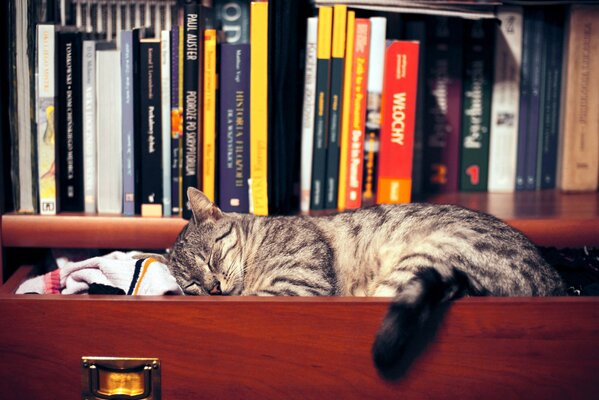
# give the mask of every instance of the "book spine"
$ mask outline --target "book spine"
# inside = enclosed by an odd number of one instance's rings
[[[386,18],[382,17],[374,17],[370,18],[371,24],[371,32],[369,56],[369,65],[367,89],[367,100],[365,124],[363,179],[362,202],[364,206],[375,204],[377,193],[377,176],[380,141],[381,115],[381,107],[383,87],[386,44]]]
[[[159,217],[163,215],[162,206],[162,154],[161,115],[160,54],[160,39],[141,39],[140,44],[140,91],[141,123],[140,127],[141,139],[141,180],[142,216],[154,216]]]
[[[96,177],[97,173],[96,168],[97,163],[96,154],[96,136],[95,105],[96,100],[95,85],[95,52],[96,46],[94,41],[88,40],[82,41],[82,105],[83,119],[82,123],[83,135],[84,205],[84,211],[87,213],[96,213],[97,210],[96,205]]]
[[[59,32],[58,62],[58,130],[57,151],[58,203],[58,210],[63,211],[80,212],[84,210],[83,183],[82,113],[81,64],[81,35],[76,32]]]
[[[171,127],[171,193],[172,215],[178,216],[182,216],[182,171],[183,149],[183,99],[182,95],[183,59],[183,49],[182,42],[183,30],[181,26],[174,26],[171,31]]]
[[[530,66],[530,99],[527,126],[525,167],[524,174],[524,190],[535,190],[537,185],[536,179],[537,175],[537,160],[538,150],[541,97],[541,89],[545,71],[545,61],[543,52],[544,32],[544,12],[540,10],[534,14],[532,41],[532,50]]]
[[[123,190],[123,214],[127,216],[131,216],[135,215],[135,158],[135,107],[134,82],[135,78],[133,64],[134,32],[130,30],[121,32],[121,74],[122,96],[121,102],[122,106],[122,120]]]
[[[493,192],[511,192],[515,190],[520,92],[520,74],[522,58],[523,12],[522,7],[500,7],[497,15],[502,24],[496,28],[494,77],[492,99],[491,128],[489,158],[488,191]]]
[[[216,18],[224,35],[223,39],[224,43],[235,44],[245,44],[249,43],[249,34],[250,36],[249,23],[250,19],[249,14],[249,1],[245,0],[215,0],[215,10]]]
[[[316,81],[316,69],[318,17],[312,17],[307,19],[307,32],[306,47],[303,107],[302,124],[301,176],[300,211],[305,214],[309,212],[310,206],[311,181],[312,165],[313,142]]]
[[[346,207],[348,160],[349,144],[352,89],[353,62],[355,30],[355,11],[349,11],[347,17],[347,29],[345,49],[343,95],[343,100],[341,120],[340,155],[338,201],[337,209],[342,212]]]
[[[393,41],[386,51],[384,83],[381,137],[379,163],[377,203],[407,203],[411,202],[412,186],[412,173],[417,94],[419,65],[419,42]]]
[[[54,166],[56,161],[55,152],[55,120],[56,96],[55,83],[56,71],[55,46],[56,34],[54,25],[42,25],[37,26],[37,128],[38,186],[39,184],[40,211],[41,215],[56,215],[56,181],[54,171]]]
[[[353,209],[361,207],[364,149],[365,120],[367,89],[368,64],[370,37],[370,20],[366,19],[358,18],[355,21],[354,56],[352,78],[352,86],[350,110],[350,121],[348,150],[346,188],[346,196],[345,205],[347,209]]]
[[[346,29],[347,7],[343,5],[336,5],[334,8],[334,14],[330,71],[330,93],[328,127],[328,137],[326,161],[325,196],[324,209],[336,209],[338,201],[338,184],[340,149],[340,123],[341,113],[344,64],[344,55],[346,36]]]
[[[171,78],[171,66],[170,31],[165,30],[161,32],[160,51],[161,105],[161,117],[162,125],[161,129],[162,137],[161,143],[162,147],[162,158],[163,208],[163,215],[167,217],[172,215],[172,194],[171,187],[172,183],[171,174],[171,118],[170,114],[171,110],[170,94]]]
[[[330,80],[331,48],[332,40],[331,40],[333,13],[333,8],[325,6],[319,9],[318,24],[317,55],[315,108],[312,173],[311,192],[311,202],[310,206],[312,210],[322,210],[325,206],[325,185],[326,175],[327,139],[329,110]]]
[[[425,143],[425,179],[426,191],[430,193],[443,192],[454,192],[458,190],[461,113],[462,59],[462,41],[463,21],[458,19],[452,19],[445,17],[437,17],[429,20],[429,31],[431,35],[427,39],[428,48],[426,77],[428,86],[425,115],[427,137]]]
[[[248,184],[250,161],[249,117],[250,63],[250,44],[229,44],[225,43],[221,46],[220,95],[220,121],[219,196],[219,204],[222,211],[245,213],[249,212]]]
[[[561,7],[548,13],[546,23],[546,39],[544,47],[546,52],[546,61],[543,101],[543,111],[542,128],[539,133],[539,148],[537,173],[537,187],[541,189],[554,189],[556,184],[557,148],[560,117],[560,101],[562,73],[564,28],[564,11]]]
[[[462,118],[460,176],[460,190],[465,191],[486,191],[488,179],[489,145],[492,86],[492,77],[493,49],[489,47],[489,43],[493,43],[495,25],[483,20],[467,21],[465,33],[463,91],[462,101],[463,107]]]
[[[598,187],[599,163],[599,120],[596,115],[599,108],[599,75],[595,72],[599,70],[599,52],[592,50],[599,48],[599,37],[596,33],[599,29],[599,6],[593,5],[572,5],[570,11],[566,40],[564,80],[561,118],[559,174],[558,188],[567,192],[596,191]]]
[[[203,84],[203,166],[202,170],[203,174],[203,184],[202,188],[205,195],[214,203],[216,199],[216,192],[215,188],[216,180],[216,82],[216,30],[212,29],[207,29],[204,33],[204,50],[203,71],[204,75]]]
[[[251,2],[250,40],[252,44],[250,62],[250,169],[251,183],[250,190],[251,194],[250,211],[257,215],[268,215],[268,107],[268,2]]]
[[[198,133],[200,125],[199,117],[200,95],[199,76],[200,54],[199,5],[193,2],[184,4],[184,35],[183,98],[184,131],[183,135],[184,143],[183,178],[182,183],[184,192],[189,187],[199,188],[198,171]],[[192,214],[189,203],[184,201],[183,218],[190,219]]]

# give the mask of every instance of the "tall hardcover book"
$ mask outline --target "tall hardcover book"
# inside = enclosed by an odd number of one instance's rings
[[[171,193],[172,215],[182,216],[183,204],[182,182],[183,140],[183,50],[183,27],[179,25],[172,28],[171,33],[171,91],[170,89],[171,98]]]
[[[363,170],[365,124],[367,89],[367,82],[369,63],[370,19],[356,18],[355,23],[354,53],[353,57],[351,97],[350,104],[350,121],[347,160],[346,193],[345,208],[352,209],[361,207]]]
[[[250,188],[250,211],[257,215],[268,215],[269,208],[268,189],[268,79],[268,2],[252,2],[250,9],[251,20],[250,25],[250,42],[252,43],[250,61],[250,177],[251,181]]]
[[[412,186],[412,172],[418,75],[419,69],[419,43],[408,41],[392,41],[386,52],[383,99],[383,114],[381,132],[381,145],[379,158],[377,203],[407,203],[411,202]]]
[[[565,10],[561,7],[554,7],[546,11],[544,31],[544,39],[543,48],[545,60],[541,85],[541,106],[537,162],[537,189],[554,189],[556,184],[557,154],[558,142],[562,75]]]
[[[542,50],[543,32],[544,10],[536,8],[525,9],[524,18],[523,45],[520,96],[520,106],[518,136],[518,155],[516,169],[516,190],[536,190],[536,171],[540,106],[540,88],[542,65]]]
[[[55,51],[56,31],[54,25],[41,24],[37,26],[37,103],[36,107],[37,123],[37,155],[39,195],[40,203],[40,215],[56,215],[56,190],[55,167],[56,158],[55,151],[56,134],[55,129],[56,90],[55,86],[56,78],[56,55]]]
[[[495,46],[495,59],[491,113],[491,128],[489,158],[488,191],[493,192],[511,192],[515,190],[520,92],[520,72],[522,59],[523,7],[499,7],[498,18],[502,24],[496,27]]]
[[[343,5],[335,5],[333,9],[334,13],[333,24],[330,69],[330,87],[328,127],[328,133],[326,163],[325,192],[325,209],[337,209],[338,182],[340,151],[340,132],[343,80],[346,31],[347,7]]]
[[[570,10],[567,29],[566,46],[564,53],[565,60],[562,101],[559,164],[558,187],[564,191],[573,192],[596,191],[598,187],[599,163],[599,119],[596,114],[599,109],[599,76],[597,72],[599,68],[599,34],[599,5],[573,5]]]
[[[216,78],[216,60],[217,42],[215,29],[207,29],[204,31],[203,86],[203,139],[202,143],[203,153],[202,157],[203,167],[202,189],[204,193],[212,202],[216,202],[216,192],[215,188],[216,182]]]
[[[314,121],[316,78],[316,61],[317,43],[318,17],[312,17],[307,19],[307,29],[305,61],[304,92],[303,103],[302,126],[301,172],[300,205],[301,212],[305,214],[309,212],[310,206],[311,180],[312,164]]]
[[[161,31],[160,48],[160,71],[161,93],[161,122],[162,120],[161,132],[162,136],[161,140],[162,150],[162,179],[163,189],[162,191],[163,215],[169,217],[172,213],[172,195],[171,186],[172,184],[171,173],[171,101],[170,97],[171,79],[171,64],[170,33],[169,29]]]
[[[382,110],[382,99],[386,44],[386,18],[382,17],[370,17],[371,25],[371,31],[369,55],[369,64],[367,88],[367,101],[366,112],[364,146],[363,182],[362,201],[364,206],[375,204],[377,193],[377,177],[380,142],[381,114]]]
[[[199,27],[200,21],[200,6],[195,2],[190,0],[185,2],[183,9],[184,46],[183,51],[184,56],[183,63],[183,100],[184,108],[183,112],[184,120],[183,127],[184,131],[183,136],[184,143],[183,160],[183,175],[182,184],[184,194],[188,187],[200,188],[198,169],[199,156],[198,151],[199,144],[198,137],[200,126],[200,117],[199,113],[201,104],[200,79],[200,50],[201,32]],[[184,199],[183,218],[190,219],[192,214],[189,203]]]
[[[316,82],[316,92],[314,118],[314,130],[313,151],[311,197],[310,210],[321,210],[325,208],[326,163],[327,157],[328,123],[329,111],[331,55],[332,35],[333,7],[324,6],[319,9],[318,24],[317,57]]]
[[[140,215],[158,217],[163,216],[162,191],[162,140],[160,67],[160,39],[141,39],[139,52],[140,56],[140,111],[141,115],[140,130],[141,179],[140,192],[142,205]]]
[[[337,210],[341,211],[345,210],[346,206],[347,182],[349,148],[350,132],[350,124],[352,97],[352,86],[353,64],[355,29],[355,11],[349,11],[347,15],[347,26],[344,67],[343,100],[341,119],[340,154],[338,200]]]
[[[428,193],[445,192],[454,192],[458,190],[461,119],[462,69],[463,21],[457,18],[435,17],[428,20],[427,25],[429,32],[427,39],[427,64],[426,75],[427,85],[425,119],[425,130],[427,134],[424,151],[425,177],[425,189]]]
[[[463,108],[462,117],[460,171],[460,190],[465,191],[487,191],[489,156],[489,146],[493,65],[493,50],[488,43],[494,43],[494,22],[487,20],[465,21],[464,44],[464,64],[462,104]]]
[[[57,49],[57,116],[56,171],[58,194],[58,210],[63,211],[80,212],[84,210],[83,166],[82,104],[81,57],[81,33],[76,31],[64,30],[58,32]]]
[[[97,187],[97,207],[99,213],[121,214],[123,207],[123,184],[122,145],[122,128],[121,119],[122,113],[121,96],[121,58],[119,50],[106,48],[96,50],[96,95],[97,153],[98,166]]]

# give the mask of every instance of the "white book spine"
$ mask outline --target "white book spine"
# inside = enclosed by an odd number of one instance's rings
[[[513,192],[515,188],[517,153],[520,87],[520,75],[522,54],[523,12],[522,7],[504,7],[499,9],[498,17],[501,22],[501,26],[497,28],[495,47],[495,62],[492,101],[489,161],[488,192]]]
[[[56,94],[55,87],[55,25],[38,25],[37,30],[37,107],[37,137],[38,181],[40,204],[40,214],[45,215],[56,215],[56,209],[55,149],[55,98]]]
[[[82,45],[82,80],[83,142],[84,198],[84,209],[86,213],[97,213],[96,202],[96,136],[95,103],[96,99],[95,86],[95,55],[96,45],[95,41],[89,41],[85,40]]]
[[[96,82],[97,136],[97,205],[99,213],[122,214],[122,178],[123,174],[122,165],[121,83],[120,60],[120,51],[115,50],[96,51]]]
[[[171,104],[170,98],[171,88],[171,84],[170,63],[171,59],[170,52],[170,31],[164,30],[161,33],[161,94],[162,148],[163,197],[163,216],[171,216],[171,181],[172,183],[171,174]]]
[[[305,80],[303,104],[301,159],[301,189],[300,206],[302,212],[307,213],[310,208],[311,178],[313,147],[314,104],[315,100],[316,82],[317,37],[318,21],[318,17],[310,17],[307,23],[306,61],[305,70]]]
[[[386,41],[386,17],[370,17],[371,29],[369,59],[368,79],[367,88],[368,93],[382,94],[383,86],[384,63],[385,59]]]

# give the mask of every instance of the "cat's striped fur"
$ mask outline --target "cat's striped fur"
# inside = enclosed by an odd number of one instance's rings
[[[445,302],[466,295],[529,296],[562,294],[563,285],[557,273],[541,258],[536,249],[524,236],[492,216],[471,211],[456,206],[417,204],[375,206],[324,217],[263,217],[222,213],[199,190],[191,189],[187,192],[194,216],[178,237],[167,259],[171,271],[186,294],[203,295],[210,294],[276,296],[318,296],[329,295],[352,296],[392,296],[394,300],[375,340],[373,354],[377,367],[383,370],[391,366],[404,350],[405,343],[436,307]]]

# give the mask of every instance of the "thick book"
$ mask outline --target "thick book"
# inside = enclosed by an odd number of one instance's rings
[[[216,73],[217,41],[216,37],[217,31],[214,29],[207,29],[204,31],[203,84],[203,127],[202,132],[203,136],[202,145],[203,150],[202,159],[203,166],[202,189],[204,193],[212,202],[216,202],[216,94],[217,78]]]
[[[460,171],[460,191],[487,191],[489,156],[489,146],[493,67],[493,47],[489,44],[494,42],[495,25],[493,21],[485,20],[465,21],[464,38],[464,47],[462,111]]]
[[[332,8],[334,13],[333,22],[330,70],[328,130],[328,139],[326,145],[327,150],[326,161],[325,192],[325,209],[337,209],[337,203],[340,150],[340,127],[344,65],[344,60],[346,36],[347,6],[342,5],[336,5]]]
[[[377,203],[407,203],[411,202],[412,186],[412,172],[417,93],[419,66],[419,43],[412,41],[393,41],[386,50],[385,63],[381,136],[379,160]]]
[[[558,186],[562,191],[575,192],[596,191],[598,187],[599,163],[599,119],[596,114],[599,109],[599,73],[599,51],[595,51],[599,46],[599,13],[599,5],[573,5],[570,9],[564,55],[565,59],[564,80],[562,99],[559,165]]]
[[[173,27],[171,31],[171,87],[170,91],[171,99],[171,193],[172,215],[182,216],[183,204],[182,170],[183,152],[183,47],[183,27],[179,25]]]
[[[37,155],[39,195],[40,205],[39,210],[41,215],[56,215],[56,190],[55,167],[56,158],[55,151],[55,141],[56,133],[55,128],[56,90],[55,86],[56,80],[56,54],[55,50],[56,42],[56,30],[54,25],[48,24],[39,24],[37,28],[37,62],[36,66],[37,82],[36,110],[37,120]]]
[[[115,49],[102,49],[96,51],[96,97],[97,153],[98,167],[97,174],[97,203],[98,213],[121,214],[123,205],[122,198],[123,185],[122,144],[122,127],[121,120],[122,113],[121,98],[121,60],[120,51]]]
[[[268,26],[268,2],[252,2],[250,9],[250,39],[251,43],[250,70],[250,186],[250,212],[256,215],[268,215],[269,210],[268,187],[268,134],[269,130],[268,123],[268,45],[269,41]]]
[[[367,88],[367,96],[365,126],[364,149],[363,179],[362,200],[363,206],[373,205],[376,201],[377,195],[377,176],[380,147],[380,137],[383,89],[385,57],[386,47],[386,18],[382,17],[370,17],[371,25],[371,31],[369,55],[369,64]]]
[[[163,215],[169,217],[172,213],[172,194],[171,187],[172,183],[171,174],[171,102],[170,94],[171,84],[171,62],[170,39],[170,30],[161,30],[160,49],[160,72],[161,94],[161,119],[162,123],[161,130],[162,138],[161,142],[162,148],[162,182],[163,186],[162,193]]]
[[[424,157],[425,171],[425,189],[428,193],[447,192],[454,192],[458,190],[460,137],[462,104],[461,105],[462,81],[463,20],[444,17],[434,17],[427,20],[427,27],[429,34],[427,38],[426,73],[427,87],[425,117],[425,131],[428,135],[425,139]]]
[[[347,162],[349,154],[351,106],[352,102],[352,86],[353,64],[355,29],[355,11],[349,11],[347,15],[347,28],[345,49],[344,74],[341,122],[340,149],[340,157],[338,195],[338,200],[337,209],[342,212],[346,207],[347,181],[348,166]]]
[[[141,182],[140,187],[141,205],[141,215],[158,217],[163,215],[162,192],[162,142],[160,60],[160,39],[141,39],[139,51],[140,83],[140,112],[141,116],[140,129]]]
[[[82,36],[80,32],[65,29],[58,32],[57,37],[57,117],[56,164],[57,192],[58,211],[80,212],[84,211],[83,162],[82,109],[81,64],[81,40]]]
[[[555,189],[556,181],[558,135],[559,131],[562,71],[563,59],[563,46],[565,15],[565,10],[561,7],[547,9],[545,18],[543,50],[545,59],[543,73],[543,79],[541,83],[541,104],[537,161],[537,189]]]
[[[304,91],[303,102],[302,127],[301,168],[300,211],[305,214],[309,212],[310,206],[311,181],[312,163],[315,101],[316,79],[316,63],[317,41],[318,17],[310,17],[307,21],[307,27],[305,57]]]
[[[489,157],[488,192],[511,192],[515,190],[520,92],[520,74],[522,58],[523,12],[523,7],[499,7],[498,18],[502,23],[496,28],[494,60],[495,59],[491,113],[491,127]]]
[[[249,212],[248,182],[250,167],[250,143],[249,130],[250,116],[249,112],[250,88],[250,43],[233,44],[225,43],[221,45],[220,95],[220,132],[219,136],[220,146],[219,171],[219,206],[223,211],[245,213]]]
[[[366,112],[367,84],[369,61],[370,29],[370,19],[356,18],[355,22],[354,53],[353,58],[351,95],[350,106],[350,120],[347,161],[346,190],[345,209],[355,209],[361,207],[364,152],[365,118]]]
[[[184,143],[182,185],[184,194],[188,187],[200,188],[198,169],[199,157],[198,151],[199,145],[198,135],[200,128],[200,108],[201,104],[200,77],[200,43],[201,39],[200,22],[200,7],[196,2],[188,1],[183,6],[183,24],[184,33],[183,52],[184,56],[183,63],[183,119],[183,137]],[[186,199],[183,202],[183,217],[188,220],[192,215],[190,206]]]
[[[520,94],[520,109],[518,127],[518,155],[516,167],[516,190],[536,190],[536,172],[540,107],[540,95],[542,64],[542,53],[544,10],[536,8],[525,9],[524,16],[523,47]]]
[[[313,157],[312,166],[311,201],[310,206],[311,210],[323,210],[325,207],[325,191],[326,171],[329,109],[331,56],[332,38],[333,7],[322,7],[319,9],[318,24],[317,57],[316,80],[316,90],[314,120]]]

